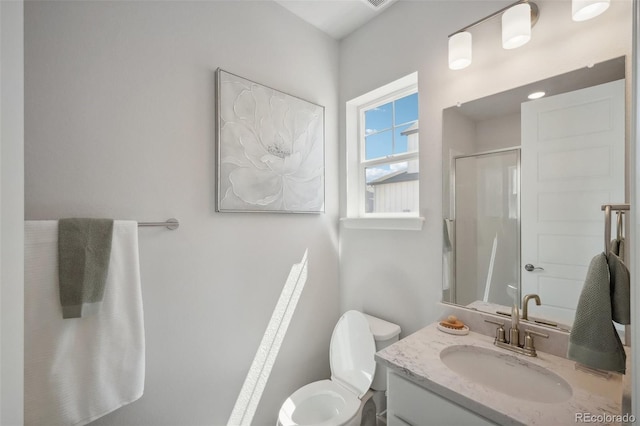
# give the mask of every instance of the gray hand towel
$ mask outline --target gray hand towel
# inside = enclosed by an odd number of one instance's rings
[[[60,299],[64,318],[78,318],[98,309],[100,303],[103,299],[111,251],[113,220],[105,219],[81,219],[73,218],[59,220],[58,227],[58,255]]]
[[[573,326],[570,335],[567,357],[573,360],[593,368],[624,373],[626,357],[623,346],[612,322],[612,310],[609,269],[606,256],[602,253],[592,259],[579,300]]]
[[[621,259],[621,258],[610,252],[607,258],[610,277],[610,284],[612,315],[612,320],[620,324],[631,324],[630,311],[630,273],[628,269]]]

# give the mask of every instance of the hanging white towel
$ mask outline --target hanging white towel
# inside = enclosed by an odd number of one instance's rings
[[[114,221],[111,257],[102,308],[99,314],[85,318],[63,319],[58,284],[57,240],[57,221],[25,221],[25,228],[25,426],[84,425],[120,407],[136,400],[142,396],[144,386],[145,364],[144,328],[138,250],[137,223],[132,221]]]

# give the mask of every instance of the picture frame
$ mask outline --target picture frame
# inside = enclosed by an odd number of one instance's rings
[[[324,137],[324,107],[255,82],[218,68],[216,72],[217,107],[216,148],[217,181],[216,190],[216,211],[223,212],[324,213],[325,190]]]

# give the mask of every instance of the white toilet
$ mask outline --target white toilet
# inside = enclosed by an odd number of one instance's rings
[[[298,389],[286,400],[279,411],[278,426],[310,425],[323,426],[359,426],[362,418],[362,407],[376,392],[368,390],[381,391],[386,390],[386,372],[384,367],[377,365],[374,359],[374,353],[398,340],[401,328],[397,325],[353,310],[347,312],[340,318],[333,331],[330,346],[331,379],[313,382]]]

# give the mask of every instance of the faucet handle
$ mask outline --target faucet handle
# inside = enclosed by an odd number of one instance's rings
[[[504,322],[501,322],[490,320],[485,319],[484,321],[489,323],[494,324],[499,326],[497,330],[496,331],[496,337],[495,339],[497,342],[506,343],[506,335],[504,327]]]
[[[525,334],[528,334],[546,338],[549,338],[549,335],[547,334],[535,331],[536,330],[527,329],[526,331],[525,329]]]
[[[532,335],[538,336],[540,337],[549,338],[549,335],[529,329],[524,331],[525,333],[524,345],[523,349],[528,355],[532,356],[536,356],[536,350],[534,346],[534,341]]]

